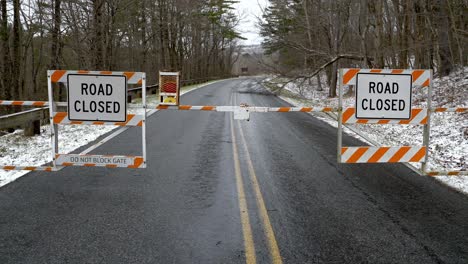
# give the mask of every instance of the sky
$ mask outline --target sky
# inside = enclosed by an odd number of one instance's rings
[[[262,11],[268,3],[268,0],[239,0],[239,3],[235,4],[236,12],[241,15],[242,19],[238,28],[241,33],[243,37],[247,38],[247,40],[242,41],[244,45],[260,44],[262,40],[259,34],[259,30],[256,25],[257,23],[257,17],[262,17]]]

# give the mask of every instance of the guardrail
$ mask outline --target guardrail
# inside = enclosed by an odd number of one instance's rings
[[[24,127],[24,136],[32,136],[36,134],[40,134],[40,124],[42,120],[48,120],[49,113],[48,112],[48,107],[43,107],[45,108],[33,109],[29,110],[12,114],[5,115],[0,117],[0,130],[7,129],[13,129],[17,127]]]
[[[0,130],[22,128],[24,128],[24,136],[31,136],[40,134],[40,129],[41,121],[45,122],[49,122],[49,118],[48,107],[44,107],[37,109],[33,109],[6,115],[0,117]],[[227,75],[223,77],[214,77],[193,79],[185,80],[181,80],[181,85],[184,86],[196,84],[228,77]],[[140,98],[142,93],[142,87],[128,88],[127,98],[127,102],[131,103],[132,100],[136,98]],[[25,104],[23,100],[22,103],[14,103],[17,101],[3,101],[4,103],[0,105],[34,106],[47,106],[48,102],[44,102],[41,105],[33,104],[34,102],[30,104]],[[148,94],[156,94],[160,84],[148,85],[147,90]],[[9,104],[4,102],[12,102]]]

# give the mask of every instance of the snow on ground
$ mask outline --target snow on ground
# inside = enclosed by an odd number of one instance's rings
[[[10,134],[4,136],[0,136],[0,165],[27,166],[40,166],[52,161],[52,152],[50,134],[50,125],[43,125],[41,128],[41,135],[37,135],[32,137],[27,137],[23,135],[23,130],[17,130]],[[119,127],[120,126],[67,125],[59,126],[59,153],[69,153],[82,146],[94,141],[101,136]],[[8,171],[0,170],[0,187],[11,182],[29,172],[27,171]],[[202,84],[188,86],[181,88],[181,95],[190,91],[215,82],[215,81]],[[151,95],[147,97],[147,104],[156,105],[159,98],[155,95]],[[136,99],[131,103],[141,103],[141,99]],[[129,109],[129,113],[135,113],[135,109]]]
[[[432,113],[431,117],[430,142],[428,170],[444,171],[463,170],[468,170],[468,113]],[[280,94],[283,99],[296,106],[323,106],[338,107],[338,98],[328,98],[328,89],[325,85],[325,79],[322,78],[323,91],[317,91],[317,83],[315,77],[312,83],[302,83],[293,82],[285,84],[287,80],[280,78],[269,77],[263,82],[270,88],[284,87]],[[423,135],[423,127],[411,125],[349,125],[374,141],[387,146],[422,145]],[[465,68],[446,77],[434,79],[433,84],[432,107],[468,107],[468,67]],[[468,194],[468,176],[438,176],[437,179]],[[427,88],[415,87],[413,91],[413,107],[427,107]],[[353,91],[349,91],[349,87],[344,87],[343,107],[354,107],[355,99]],[[336,127],[338,123],[329,116],[322,113],[311,113],[319,118]],[[344,132],[363,140],[360,136],[346,128]],[[413,166],[420,167],[419,163],[412,163]]]

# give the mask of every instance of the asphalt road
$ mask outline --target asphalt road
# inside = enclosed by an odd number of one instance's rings
[[[250,122],[233,121],[230,113],[167,110],[158,112],[149,118],[147,132],[148,168],[140,170],[72,167],[53,173],[37,172],[31,173],[0,189],[0,263],[246,263],[438,263],[468,263],[468,198],[435,182],[432,178],[421,177],[400,164],[371,164],[349,165],[336,163],[336,129],[306,113],[253,113]],[[285,102],[268,93],[252,79],[231,79],[207,86],[182,97],[182,104],[201,105],[238,105],[242,103],[259,106],[285,106]],[[132,128],[95,150],[93,154],[141,154],[139,129]],[[357,140],[344,136],[344,145],[362,145]]]

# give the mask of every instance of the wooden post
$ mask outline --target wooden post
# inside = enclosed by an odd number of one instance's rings
[[[26,123],[24,127],[24,134],[25,136],[29,136],[40,135],[40,120],[31,120]]]

